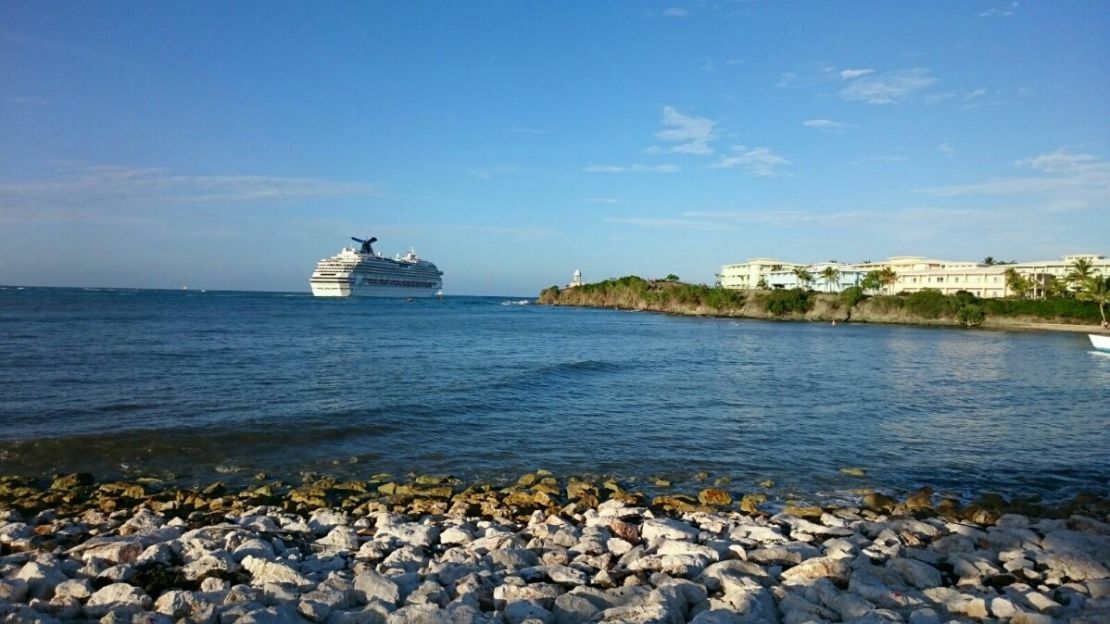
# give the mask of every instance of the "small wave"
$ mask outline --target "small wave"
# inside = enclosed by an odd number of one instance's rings
[[[95,407],[92,411],[103,413],[124,413],[142,410],[147,408],[156,407],[156,404],[139,403],[129,402],[119,402]]]
[[[532,302],[526,298],[521,300],[514,300],[502,301],[501,304],[503,306],[512,306],[514,305],[519,306],[523,306],[528,305]]]

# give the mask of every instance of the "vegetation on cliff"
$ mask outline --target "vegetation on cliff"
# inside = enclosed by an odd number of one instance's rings
[[[673,280],[647,280],[634,275],[570,288],[549,287],[540,293],[539,303],[552,305],[598,307],[682,314],[794,320],[867,322],[973,326],[990,325],[1002,326],[1020,323],[1041,322],[1072,324],[1097,324],[1101,317],[1098,302],[1071,298],[1027,299],[980,299],[965,291],[950,296],[931,290],[895,295],[867,295],[864,289],[855,286],[840,293],[818,293],[804,289],[757,290],[743,291],[683,283]]]

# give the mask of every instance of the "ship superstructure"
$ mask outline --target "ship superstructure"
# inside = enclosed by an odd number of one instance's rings
[[[319,261],[310,279],[312,294],[322,297],[373,296],[378,297],[426,297],[438,294],[442,287],[442,273],[434,263],[418,258],[414,249],[389,259],[374,251],[371,244],[378,240],[372,237],[365,240],[352,237],[354,241],[361,244],[358,248],[343,248],[337,255]]]

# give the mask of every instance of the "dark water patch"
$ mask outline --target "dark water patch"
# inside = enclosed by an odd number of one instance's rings
[[[452,298],[422,301],[319,300],[302,294],[138,292],[128,294],[44,289],[0,298],[0,390],[0,471],[39,474],[61,469],[154,470],[241,475],[257,470],[293,474],[306,469],[359,473],[425,471],[513,478],[513,472],[546,468],[565,474],[603,473],[641,479],[664,471],[689,478],[700,469],[732,478],[738,492],[770,477],[786,491],[817,494],[867,487],[910,489],[924,485],[955,490],[997,490],[1057,496],[1110,481],[1110,358],[1094,357],[1070,335],[725,321],[594,310],[500,305],[505,298]],[[866,480],[840,474],[845,465],[865,468]]]

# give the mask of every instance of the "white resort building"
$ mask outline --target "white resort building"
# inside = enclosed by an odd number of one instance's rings
[[[929,289],[948,294],[967,291],[982,299],[1010,296],[1006,276],[1007,271],[1013,269],[1032,282],[1032,289],[1028,294],[1035,298],[1044,297],[1052,282],[1066,278],[1077,260],[1084,259],[1090,263],[1093,275],[1110,276],[1110,261],[1101,255],[1089,254],[1066,255],[1058,260],[1019,263],[1004,265],[989,265],[972,261],[949,261],[916,256],[894,256],[883,261],[854,264],[832,263],[799,264],[766,258],[755,258],[743,263],[722,266],[718,279],[719,286],[732,289],[787,289],[805,286],[818,291],[837,292],[859,284],[868,272],[889,268],[896,274],[895,282],[883,289],[886,294],[910,293]],[[829,284],[821,274],[828,266],[837,271],[838,277],[835,284]],[[812,279],[808,284],[801,284],[795,270],[804,267]]]
[[[802,264],[791,263],[771,258],[753,258],[744,263],[724,265],[717,277],[721,287],[740,290],[762,288],[770,288],[768,279],[771,272],[786,271],[792,271],[795,267],[806,266]]]

